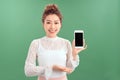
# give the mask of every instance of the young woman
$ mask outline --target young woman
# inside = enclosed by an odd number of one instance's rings
[[[83,47],[85,48],[76,49],[74,46],[74,40],[72,47],[70,41],[67,40],[59,37],[57,35],[59,32],[61,28],[62,22],[62,16],[57,6],[58,5],[52,4],[48,4],[45,9],[42,17],[42,21],[43,25],[46,35],[46,36],[43,37],[38,39],[33,40],[30,46],[26,60],[25,64],[25,68],[24,68],[26,76],[38,76],[38,80],[67,80],[66,73],[71,73],[79,64],[79,58],[78,53],[83,50],[87,48]],[[36,60],[38,61],[38,65],[36,65]]]

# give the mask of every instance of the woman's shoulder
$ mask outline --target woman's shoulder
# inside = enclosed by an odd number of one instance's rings
[[[34,43],[38,42],[40,39],[34,39],[30,42]]]
[[[33,39],[31,42],[31,44],[38,44],[39,42],[42,38],[35,38],[37,39]]]
[[[33,38],[32,42],[37,42],[44,38],[45,37],[42,37],[34,39]]]

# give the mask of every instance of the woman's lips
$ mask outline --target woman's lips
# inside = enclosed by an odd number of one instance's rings
[[[47,30],[51,33],[54,33],[58,30]]]

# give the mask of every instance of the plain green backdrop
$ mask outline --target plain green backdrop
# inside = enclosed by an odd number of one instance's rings
[[[59,7],[63,15],[63,21],[62,28],[59,34],[59,36],[67,39],[71,41],[72,43],[73,37],[73,33],[75,29],[82,29],[85,31],[85,35],[86,43],[88,46],[87,50],[84,51],[79,54],[80,58],[80,64],[73,73],[68,75],[68,79],[71,80],[120,80],[120,26],[120,0],[0,0],[0,80],[37,80],[37,77],[26,77],[24,73],[24,65],[28,50],[30,44],[33,39],[39,38],[45,35],[42,25],[41,21],[41,17],[45,6],[48,4],[52,3],[56,3]]]

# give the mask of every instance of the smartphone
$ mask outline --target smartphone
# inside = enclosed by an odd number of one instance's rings
[[[83,30],[75,30],[74,33],[75,44],[75,48],[83,48],[83,44],[84,32]]]

